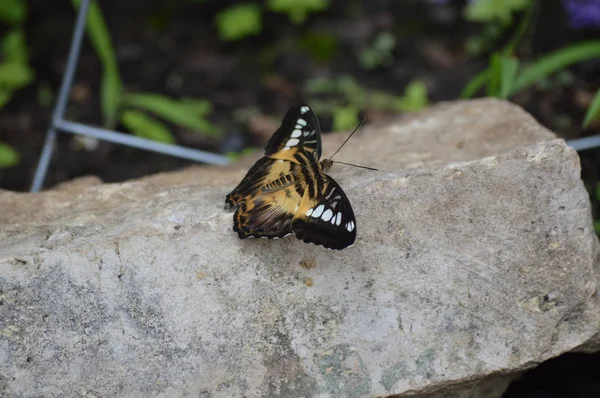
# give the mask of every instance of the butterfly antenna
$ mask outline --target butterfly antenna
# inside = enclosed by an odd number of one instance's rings
[[[347,165],[360,168],[376,171],[378,171],[378,169],[365,166],[362,166],[348,163],[339,161],[335,161],[335,163],[338,163]]]
[[[342,144],[329,159],[331,162],[331,160],[340,150],[348,141],[352,136],[362,125],[365,122],[366,118],[363,118],[359,124],[346,139]],[[340,163],[342,162],[337,162]]]

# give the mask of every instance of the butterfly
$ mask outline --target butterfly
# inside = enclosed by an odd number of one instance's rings
[[[292,234],[302,241],[338,250],[352,246],[356,237],[356,220],[349,200],[337,182],[325,173],[333,163],[330,159],[319,160],[321,156],[321,131],[317,117],[310,107],[304,104],[290,108],[285,115],[281,125],[271,138],[265,149],[265,156],[257,161],[235,189],[226,196],[226,204],[235,209],[233,230],[237,232],[240,238],[256,237],[279,238]]]

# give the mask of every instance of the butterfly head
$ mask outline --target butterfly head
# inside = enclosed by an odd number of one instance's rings
[[[330,159],[324,159],[320,161],[320,165],[323,172],[327,172],[332,166],[334,162]]]

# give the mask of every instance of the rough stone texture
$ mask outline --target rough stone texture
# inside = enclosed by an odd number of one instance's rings
[[[589,201],[581,180],[578,155],[516,106],[491,99],[447,104],[388,124],[363,129],[335,158],[382,169],[376,172],[336,165],[331,173],[348,194],[357,216],[358,238],[354,247],[338,252],[303,243],[292,237],[278,240],[239,240],[232,230],[232,214],[223,210],[224,195],[234,187],[254,159],[224,168],[197,167],[122,184],[102,184],[90,179],[37,195],[0,191],[0,396],[66,396],[335,397],[499,397],[509,380],[522,370],[561,353],[591,344],[600,327],[598,296],[597,241],[592,230]],[[326,136],[324,154],[331,153],[346,136]]]

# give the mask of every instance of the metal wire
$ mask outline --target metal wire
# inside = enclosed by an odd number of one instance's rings
[[[574,149],[578,151],[582,151],[595,148],[600,147],[600,135],[591,136],[572,140],[565,142]]]
[[[30,190],[32,192],[39,192],[43,185],[55,146],[58,133],[78,134],[133,147],[209,164],[224,165],[230,162],[226,156],[180,146],[161,143],[114,131],[64,120],[65,111],[75,72],[79,59],[82,40],[84,34],[86,21],[91,0],[82,0],[78,12],[64,75],[54,109],[51,123],[49,127]]]

